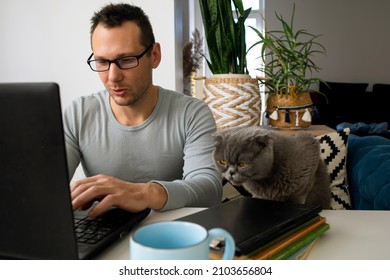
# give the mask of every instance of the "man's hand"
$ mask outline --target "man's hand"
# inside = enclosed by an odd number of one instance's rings
[[[156,183],[132,183],[120,180],[119,179],[104,175],[98,175],[79,180],[74,183],[71,188],[71,193],[73,209],[85,209],[90,207],[94,201],[101,201],[88,213],[91,218],[99,215],[113,206],[115,206],[130,212],[137,212],[149,208],[157,210],[161,209],[165,205],[168,196],[164,187]]]

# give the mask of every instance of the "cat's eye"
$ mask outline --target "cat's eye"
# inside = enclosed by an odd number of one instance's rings
[[[221,159],[220,161],[219,159],[219,162],[221,165],[226,166],[228,162],[225,160]]]
[[[244,162],[239,162],[238,165],[240,167],[245,167],[246,165],[246,163]]]

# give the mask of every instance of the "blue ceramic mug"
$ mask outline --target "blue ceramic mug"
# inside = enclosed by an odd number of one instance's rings
[[[225,241],[225,247],[222,259],[233,259],[235,251],[235,243],[233,237],[226,230],[219,228],[215,228],[208,230],[198,224],[181,221],[168,221],[166,222],[158,222],[145,225],[137,229],[132,235],[130,241],[130,259],[139,260],[181,260],[209,259],[209,255],[210,251],[209,246],[211,242],[217,238],[223,237]]]

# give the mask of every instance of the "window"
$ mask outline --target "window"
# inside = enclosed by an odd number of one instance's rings
[[[259,39],[256,33],[251,29],[248,26],[251,26],[259,30],[263,29],[263,17],[262,17],[264,10],[264,0],[243,0],[244,8],[252,7],[251,13],[248,18],[245,22],[247,26],[246,28],[246,44],[248,48],[255,43]],[[255,70],[260,68],[261,64],[260,53],[260,46],[256,46],[256,47],[249,51],[247,55],[247,65],[250,76],[254,76],[259,75],[259,70]]]

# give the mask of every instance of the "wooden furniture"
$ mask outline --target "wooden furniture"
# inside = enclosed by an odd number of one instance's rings
[[[315,136],[317,136],[332,132],[336,131],[335,130],[325,125],[312,125],[307,128],[294,129],[290,128],[291,129],[284,129],[278,128],[271,126],[265,125],[260,127],[262,127],[262,128],[273,131],[283,134],[288,135],[292,135],[298,132],[302,131],[306,131],[313,134]]]

